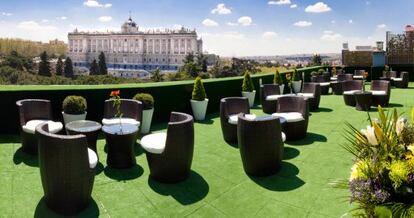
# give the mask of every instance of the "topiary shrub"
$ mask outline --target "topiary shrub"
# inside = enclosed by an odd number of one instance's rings
[[[64,100],[62,105],[63,111],[66,114],[71,114],[76,115],[83,114],[86,112],[87,108],[87,103],[86,99],[81,96],[67,96]]]
[[[199,101],[204,101],[207,97],[203,83],[201,77],[197,77],[194,82],[194,85],[192,95],[192,100]]]
[[[274,84],[278,85],[282,85],[283,84],[280,74],[278,70],[276,70],[274,77]]]
[[[154,99],[152,95],[145,93],[138,93],[132,98],[135,100],[142,102],[144,111],[145,110],[148,110],[154,108]]]
[[[293,73],[293,81],[300,81],[301,80],[300,75],[297,71],[296,68]]]
[[[327,72],[323,69],[319,69],[318,71],[318,75],[323,75],[324,72]]]
[[[244,77],[242,87],[242,91],[245,92],[253,92],[254,90],[254,85],[249,72],[246,71],[244,75]]]

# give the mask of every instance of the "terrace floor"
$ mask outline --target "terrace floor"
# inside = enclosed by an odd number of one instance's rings
[[[191,176],[184,182],[173,185],[160,184],[149,179],[149,171],[145,155],[138,146],[136,150],[137,166],[131,170],[117,171],[106,168],[106,154],[104,150],[105,141],[101,139],[98,144],[99,154],[101,162],[96,176],[92,195],[93,199],[91,206],[82,213],[80,217],[252,217],[340,217],[347,214],[352,207],[349,203],[347,190],[332,188],[327,184],[332,180],[348,178],[353,158],[339,146],[345,141],[342,135],[345,120],[360,128],[366,125],[366,113],[357,111],[353,108],[345,106],[341,96],[323,96],[321,100],[321,109],[311,114],[308,137],[304,140],[285,144],[284,162],[281,171],[276,175],[265,178],[252,178],[244,173],[238,149],[227,144],[222,140],[220,122],[217,116],[211,116],[209,120],[195,125],[196,134],[195,149]],[[1,135],[0,140],[0,216],[11,217],[53,217],[57,215],[48,210],[42,200],[43,193],[36,159],[21,153],[18,136]],[[392,89],[391,106],[408,115],[414,103],[413,83],[410,89]],[[261,109],[253,109],[254,114],[262,114]],[[154,127],[163,130],[165,124]]]

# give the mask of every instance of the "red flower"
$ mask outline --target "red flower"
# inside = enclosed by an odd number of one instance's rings
[[[118,91],[112,91],[110,94],[111,97],[118,97],[120,94],[120,90],[116,90]]]

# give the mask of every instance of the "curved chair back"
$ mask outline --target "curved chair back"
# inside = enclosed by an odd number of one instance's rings
[[[303,88],[303,93],[312,93],[314,97],[314,98],[309,99],[308,103],[309,101],[310,110],[317,110],[319,107],[321,96],[321,87],[319,83],[304,83]]]
[[[371,81],[371,90],[380,91],[386,91],[387,95],[389,95],[391,88],[390,82],[385,80],[375,80]]]
[[[172,112],[170,116],[170,120],[168,124],[167,134],[166,145],[164,152],[165,156],[172,155],[170,156],[183,155],[186,157],[192,157],[187,159],[190,160],[189,164],[191,165],[194,143],[194,130],[193,117],[187,114],[175,112]]]
[[[398,76],[398,72],[396,71],[390,71],[389,74],[389,78],[397,78]]]
[[[354,73],[355,76],[363,76],[363,75],[365,71],[366,70],[355,70]]]
[[[409,83],[409,73],[407,72],[401,72],[400,77],[401,78],[403,79],[401,86],[401,88],[407,88]]]
[[[337,77],[337,81],[340,82],[353,80],[353,75],[351,74],[338,74]]]
[[[143,107],[142,102],[136,100],[130,99],[121,99],[121,105],[120,110],[123,115],[122,117],[125,118],[130,118],[134,119],[138,121],[142,121],[142,111]],[[105,101],[104,108],[104,118],[108,119],[113,118],[114,118],[117,112],[117,109],[113,105],[114,100],[109,99]]]
[[[238,130],[238,143],[244,170],[248,174],[258,176],[265,176],[273,174],[280,168],[283,157],[284,144],[283,143],[281,133],[281,125],[279,119],[275,117],[262,120],[249,120],[245,119],[244,115],[239,115]]]
[[[302,97],[296,96],[285,96],[278,99],[278,105],[277,112],[280,113],[293,112],[297,112],[301,113],[303,117],[307,120],[309,116],[309,109],[308,100]]]
[[[280,91],[279,85],[271,84],[264,84],[262,88],[262,95],[265,99],[268,96],[275,95],[279,95],[281,94]]]
[[[248,99],[244,97],[227,97],[229,98],[225,98],[221,99],[220,106],[220,115],[224,115],[221,117],[228,119],[230,114],[231,115],[242,113],[248,114],[250,113],[250,109],[248,101]]]
[[[361,90],[362,90],[363,82],[360,80],[353,80],[351,81],[344,81],[342,84],[343,91]]]
[[[52,114],[51,103],[49,100],[37,99],[27,99],[23,100],[20,100],[16,102],[19,111],[20,125],[24,126],[28,121],[37,119],[50,120],[52,119]]]
[[[88,206],[91,196],[95,173],[94,169],[90,169],[89,162],[86,136],[82,135],[68,136],[57,135],[49,133],[47,123],[36,127],[36,135],[38,139],[38,155],[41,178],[46,204],[53,210],[61,214],[70,215],[76,214]]]
[[[330,72],[324,72],[322,76],[323,76],[324,80],[324,82],[330,82],[331,74]]]

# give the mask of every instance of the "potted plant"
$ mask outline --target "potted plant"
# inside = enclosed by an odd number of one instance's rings
[[[150,129],[153,115],[154,111],[154,99],[152,95],[145,93],[138,93],[132,98],[135,100],[142,102],[143,106],[143,114],[141,128],[141,132],[142,134],[146,134],[150,132]]]
[[[301,81],[300,76],[296,69],[295,69],[293,73],[292,84],[293,92],[296,93],[300,93],[302,84],[302,79]]]
[[[192,95],[192,99],[190,100],[193,113],[195,120],[196,120],[200,121],[205,119],[206,111],[207,111],[208,101],[204,87],[201,77],[197,77],[195,80]]]
[[[242,96],[248,98],[249,104],[250,108],[251,107],[254,105],[255,95],[256,97],[256,92],[254,89],[254,85],[252,80],[250,76],[250,73],[246,71],[244,75],[244,77],[242,85]]]
[[[87,103],[86,99],[81,96],[67,96],[64,100],[62,106],[63,111],[62,113],[64,121],[65,124],[69,123],[73,121],[84,120],[86,119],[87,111],[86,113],[87,107]]]
[[[279,85],[280,90],[280,94],[283,94],[284,92],[284,85],[279,72],[277,69],[276,72],[274,76],[274,84]]]
[[[337,76],[337,70],[335,65],[333,65],[332,68],[331,73],[332,71],[332,76],[335,77]]]

